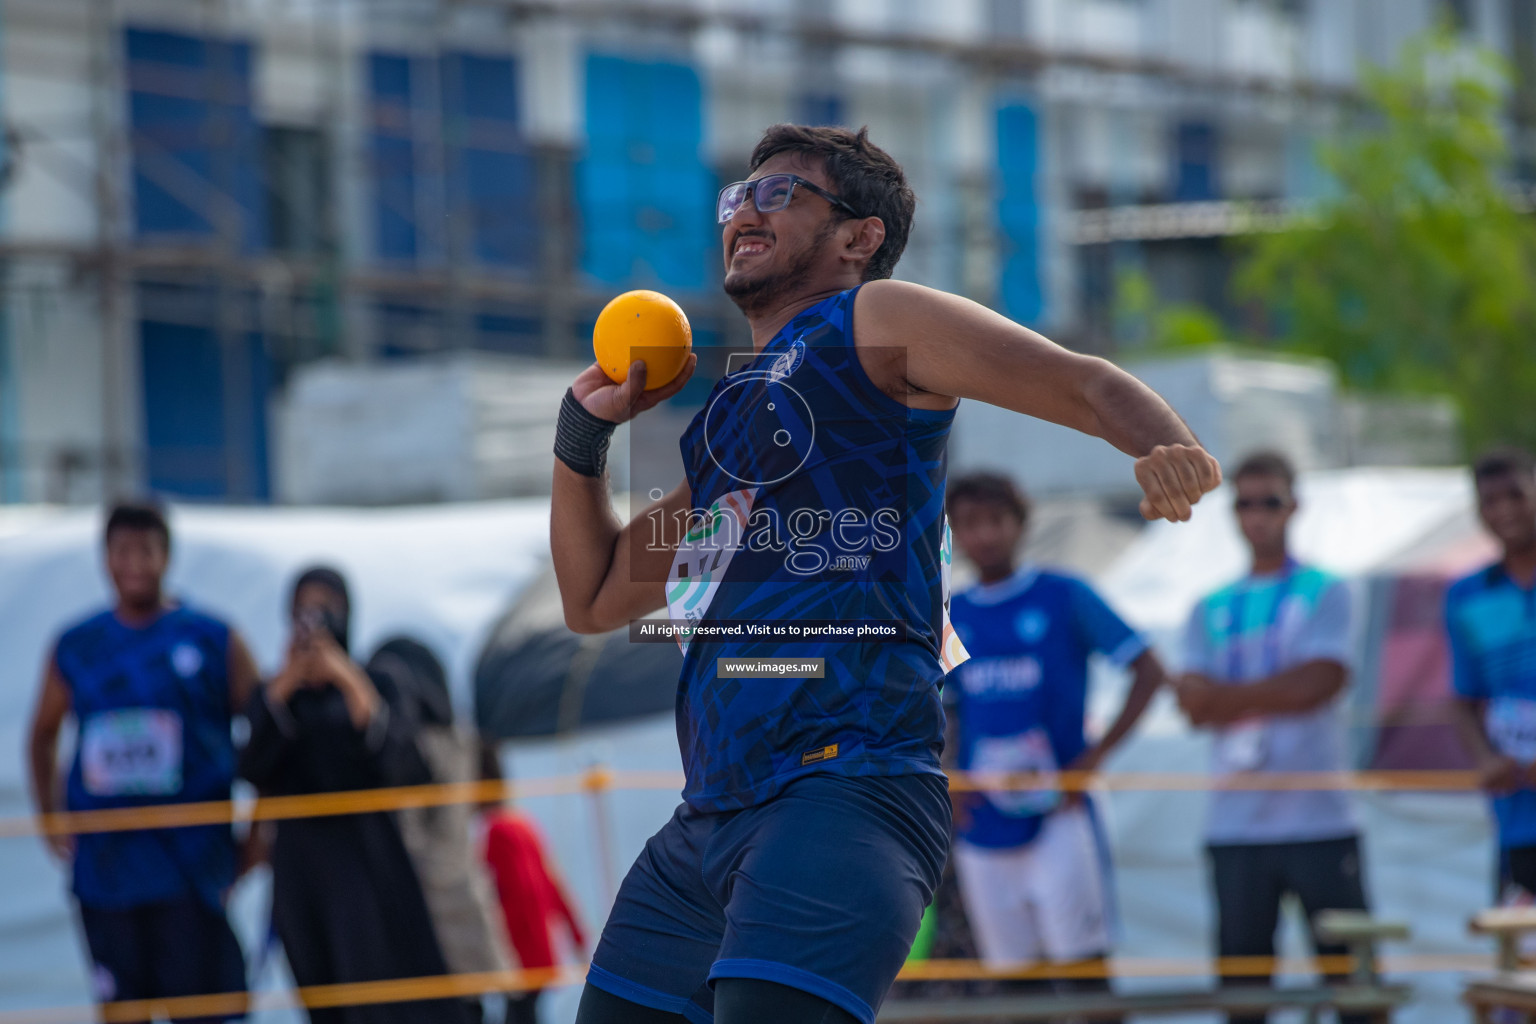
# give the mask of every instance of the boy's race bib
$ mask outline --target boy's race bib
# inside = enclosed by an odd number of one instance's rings
[[[1215,738],[1215,752],[1216,772],[1225,774],[1254,771],[1264,763],[1267,747],[1264,721],[1260,718],[1236,723],[1218,731]]]
[[[1044,814],[1054,809],[1060,801],[1058,766],[1047,733],[1037,726],[1021,735],[978,738],[973,749],[971,772],[983,775],[1035,774],[1034,784],[1040,788],[983,790],[985,797],[1000,812],[1008,816],[1023,817]],[[999,785],[1003,779],[981,780],[984,784],[989,781]]]
[[[82,777],[85,790],[94,796],[173,795],[181,792],[183,747],[182,720],[178,713],[165,709],[133,708],[100,713],[88,718],[82,728],[80,750]]]
[[[1536,763],[1536,700],[1521,697],[1504,696],[1491,699],[1487,704],[1486,717],[1486,729],[1492,743],[1500,752],[1524,764]]]

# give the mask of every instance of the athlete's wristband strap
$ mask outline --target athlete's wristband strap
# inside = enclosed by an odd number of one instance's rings
[[[554,448],[555,456],[577,474],[589,477],[600,477],[605,469],[607,452],[612,434],[619,424],[596,416],[586,409],[576,398],[572,389],[568,388],[559,411]]]

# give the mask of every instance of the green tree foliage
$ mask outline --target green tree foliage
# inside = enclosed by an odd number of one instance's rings
[[[1506,73],[1494,54],[1471,50],[1446,32],[1411,41],[1393,69],[1369,69],[1363,78],[1368,110],[1356,130],[1321,148],[1320,157],[1339,189],[1292,229],[1255,237],[1236,278],[1237,295],[1273,310],[1280,328],[1275,342],[1290,350],[1326,356],[1338,364],[1347,385],[1365,391],[1405,394],[1450,393],[1461,406],[1467,444],[1476,447],[1497,440],[1536,446],[1536,218],[1516,207],[1502,175],[1509,162],[1500,122]]]
[[[1114,294],[1114,314],[1117,336],[1135,346],[1156,350],[1179,351],[1208,347],[1227,341],[1229,333],[1219,318],[1200,305],[1192,303],[1168,303],[1160,300],[1151,281],[1142,270],[1123,270],[1116,275]]]

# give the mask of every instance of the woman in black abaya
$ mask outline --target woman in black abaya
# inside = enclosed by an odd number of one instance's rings
[[[410,716],[392,712],[388,680],[370,677],[347,653],[350,604],[344,579],[332,569],[313,568],[299,576],[292,597],[293,634],[283,669],[254,695],[247,709],[251,734],[241,759],[241,773],[265,795],[307,794],[426,783],[431,777],[411,735]],[[391,812],[352,814],[278,821],[273,851],[273,923],[299,987],[447,974],[417,875]],[[455,999],[309,1009],[311,1024],[467,1024],[465,1008]]]

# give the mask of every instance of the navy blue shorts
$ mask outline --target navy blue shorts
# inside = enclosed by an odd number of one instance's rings
[[[756,978],[817,994],[869,1024],[910,950],[924,911],[939,883],[949,844],[951,810],[945,777],[925,774],[890,777],[850,777],[823,772],[797,779],[771,800],[742,810],[706,814],[683,804],[648,843],[624,881],[592,961],[587,982],[624,999],[705,1024],[713,1019],[712,981],[719,978]]]
[[[94,996],[100,1002],[245,992],[247,987],[243,953],[223,911],[209,908],[193,897],[129,909],[109,910],[81,905],[78,910],[93,963]],[[199,1022],[241,1019],[243,1013],[184,1019]]]

